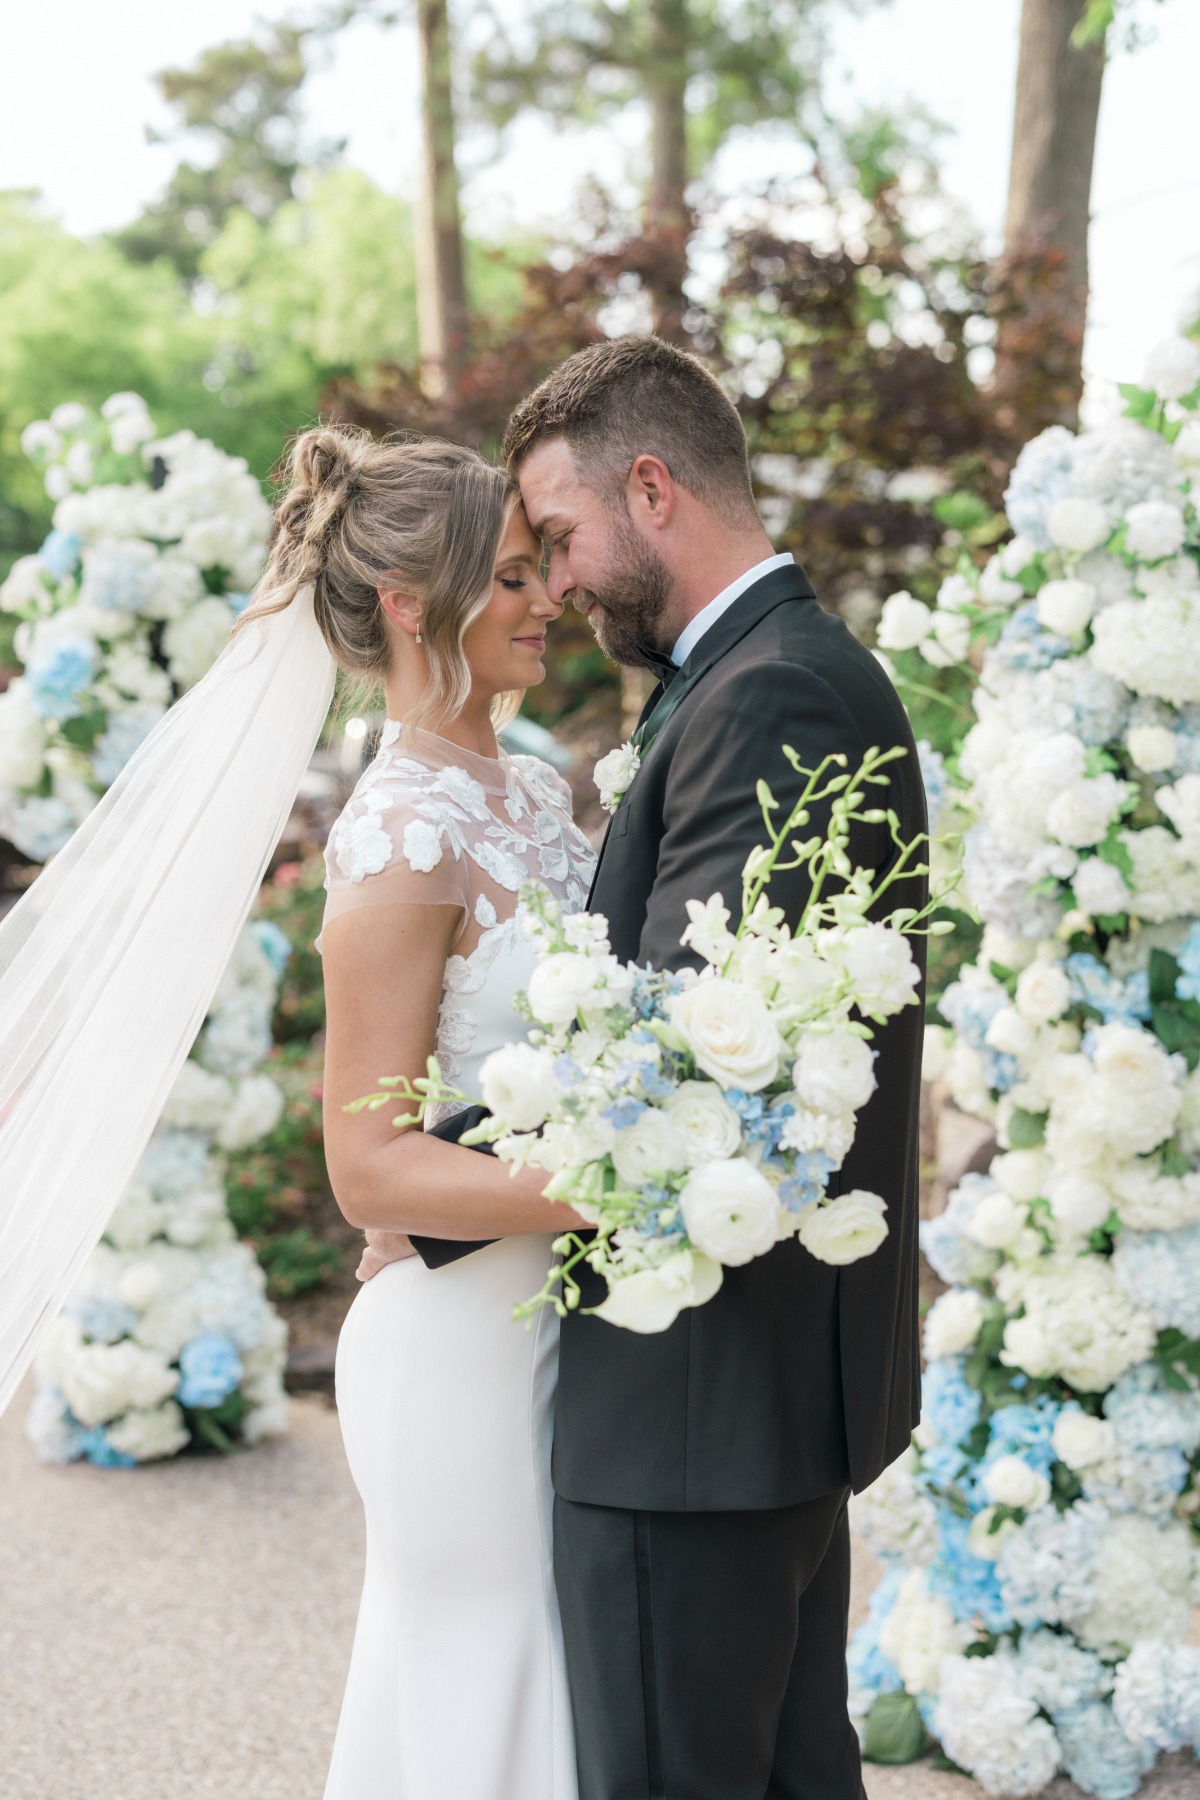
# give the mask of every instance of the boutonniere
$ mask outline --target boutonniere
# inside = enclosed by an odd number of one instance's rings
[[[637,742],[631,739],[608,753],[595,764],[593,778],[599,791],[602,808],[611,814],[618,809],[641,764],[641,751]]]

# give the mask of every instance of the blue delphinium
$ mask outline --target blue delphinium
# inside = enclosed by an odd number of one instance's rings
[[[268,960],[277,978],[282,976],[292,953],[292,947],[288,938],[278,926],[269,920],[259,920],[252,924],[251,929],[260,948]]]
[[[195,1408],[212,1408],[221,1404],[239,1386],[243,1371],[241,1360],[231,1340],[219,1332],[206,1332],[184,1344],[179,1360],[182,1379],[176,1397],[183,1406]]]
[[[1176,997],[1185,1000],[1200,1000],[1200,920],[1192,925],[1184,942],[1174,954],[1181,970],[1176,983]]]
[[[40,716],[63,722],[80,715],[79,695],[92,679],[95,667],[95,648],[88,640],[65,640],[43,655],[32,660],[26,668],[25,676],[34,708]]]
[[[648,1110],[645,1102],[630,1095],[624,1095],[603,1111],[601,1116],[617,1130],[623,1130],[632,1126]]]
[[[1152,1765],[1155,1754],[1134,1744],[1121,1729],[1110,1705],[1102,1700],[1054,1715],[1053,1722],[1059,1737],[1066,1772],[1086,1792],[1102,1800],[1129,1800],[1137,1792],[1142,1776]]]
[[[922,1382],[922,1420],[930,1426],[942,1444],[958,1445],[977,1425],[981,1412],[981,1398],[978,1392],[965,1378],[963,1371],[963,1359],[959,1357],[938,1358],[927,1367]]]
[[[1125,1293],[1150,1316],[1159,1329],[1175,1327],[1190,1338],[1200,1337],[1200,1224],[1170,1232],[1121,1232],[1113,1258],[1113,1268]]]
[[[78,534],[56,529],[50,532],[39,548],[38,558],[56,579],[63,580],[72,575],[78,567],[83,545],[82,539]]]

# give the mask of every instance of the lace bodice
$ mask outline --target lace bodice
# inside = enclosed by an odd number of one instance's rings
[[[501,754],[498,761],[473,753],[432,734],[387,721],[377,755],[359,781],[327,840],[325,922],[349,910],[382,904],[453,905],[461,910],[452,954],[447,961],[436,1049],[445,1076],[472,1094],[472,1078],[484,1056],[500,1044],[523,1036],[526,1028],[511,1002],[532,971],[534,951],[520,929],[517,894],[524,883],[538,880],[568,911],[584,907],[595,855],[571,818],[571,792],[560,775],[534,756]]]

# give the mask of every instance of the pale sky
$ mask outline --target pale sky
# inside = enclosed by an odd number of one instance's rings
[[[125,223],[160,189],[175,159],[170,149],[146,145],[143,127],[159,110],[151,75],[164,65],[190,61],[206,45],[250,31],[256,16],[282,16],[278,0],[206,0],[203,8],[164,0],[43,0],[18,8],[9,0],[0,23],[0,64],[5,70],[5,99],[0,114],[0,188],[37,187],[70,229],[85,234]],[[1092,324],[1086,354],[1094,401],[1101,406],[1114,381],[1137,378],[1147,348],[1200,308],[1200,173],[1195,156],[1196,93],[1200,88],[1200,6],[1189,0],[1142,1],[1158,36],[1147,48],[1115,59],[1106,76],[1094,189]],[[1002,223],[1010,144],[1019,0],[896,0],[888,7],[838,22],[832,95],[838,106],[915,101],[952,128],[943,152],[946,181],[995,245]],[[358,26],[340,39],[331,62],[311,81],[310,114],[316,131],[348,139],[347,156],[388,189],[413,191],[418,143],[414,44],[411,29]],[[497,158],[481,140],[466,141],[463,156],[468,217],[484,231],[566,217],[575,185],[590,170],[617,179],[639,139],[632,120],[622,145],[609,135],[560,134],[530,120]],[[760,183],[787,166],[786,148],[774,141],[726,146],[716,176],[725,192]]]

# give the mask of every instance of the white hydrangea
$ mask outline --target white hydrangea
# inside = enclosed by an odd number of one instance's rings
[[[1156,1333],[1152,1321],[1128,1299],[1109,1264],[1092,1257],[1047,1257],[1037,1264],[1004,1266],[997,1274],[997,1291],[1010,1309],[1023,1308],[1021,1316],[1011,1318],[1005,1328],[1002,1362],[1036,1378],[1058,1375],[1083,1393],[1104,1392],[1124,1371],[1148,1357],[1155,1347]]]
[[[918,1461],[915,1449],[910,1445],[871,1486],[850,1500],[851,1529],[879,1556],[901,1560],[910,1566],[931,1563],[940,1548],[936,1505],[916,1478]]]
[[[936,1694],[945,1658],[955,1657],[975,1636],[970,1626],[956,1619],[946,1603],[930,1591],[923,1570],[913,1569],[904,1577],[892,1608],[880,1629],[879,1643],[884,1654],[893,1662],[908,1692],[915,1694]]]
[[[1175,401],[1191,394],[1200,381],[1200,347],[1190,339],[1174,337],[1160,341],[1149,353],[1143,372],[1142,384],[1153,391],[1162,401]]]
[[[1073,1626],[1083,1644],[1109,1656],[1127,1654],[1137,1641],[1147,1639],[1170,1643],[1181,1642],[1187,1633],[1196,1574],[1196,1554],[1189,1528],[1177,1520],[1154,1520],[1129,1513],[1113,1517],[1102,1534],[1092,1573],[1093,1605]]]
[[[935,1731],[949,1757],[976,1778],[985,1791],[993,1795],[1020,1796],[1036,1794],[1055,1776],[1060,1764],[1059,1743],[1052,1726],[1040,1716],[1037,1701],[1021,1681],[1012,1664],[1001,1658],[947,1657],[941,1669],[939,1698],[933,1717]]]

